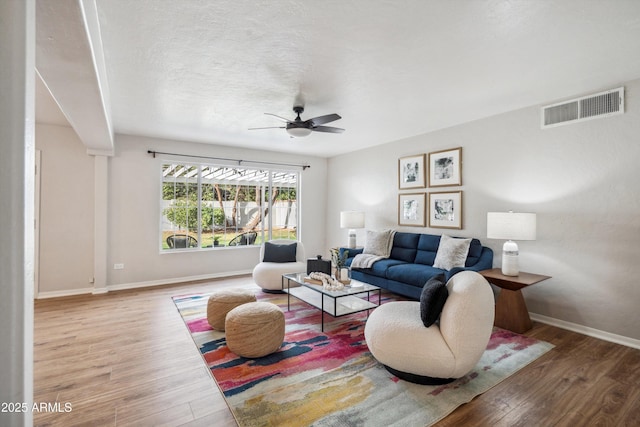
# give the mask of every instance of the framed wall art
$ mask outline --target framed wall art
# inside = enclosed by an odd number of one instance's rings
[[[401,226],[412,226],[425,227],[426,199],[426,193],[413,193],[411,194],[399,194],[398,203],[398,224]]]
[[[429,208],[429,227],[439,228],[462,229],[462,218],[463,214],[462,199],[462,191],[455,191],[451,192],[433,192],[429,193],[428,210]]]
[[[455,186],[462,185],[462,147],[429,153],[429,163],[428,186],[432,187]]]
[[[426,155],[424,154],[417,155],[399,158],[398,165],[399,189],[424,188],[426,185]]]

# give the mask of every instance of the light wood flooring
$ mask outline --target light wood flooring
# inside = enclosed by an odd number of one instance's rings
[[[210,291],[224,287],[244,287],[257,289],[249,275],[235,278],[90,295],[41,300],[35,302],[35,333],[34,402],[59,403],[61,411],[34,413],[34,425],[42,426],[236,426],[235,421],[214,381],[205,365],[172,301],[171,296]],[[555,344],[554,349],[471,402],[460,407],[437,426],[640,426],[640,351],[534,322],[534,328],[526,334]],[[64,412],[65,403],[71,404],[71,412]]]

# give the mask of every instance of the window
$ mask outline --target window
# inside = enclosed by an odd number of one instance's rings
[[[270,170],[228,166],[163,162],[162,167],[161,235],[161,251],[228,247],[233,246],[260,245],[263,241],[273,239],[286,239],[297,240],[298,212],[299,172]]]

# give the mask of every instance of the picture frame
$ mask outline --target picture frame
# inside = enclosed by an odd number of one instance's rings
[[[429,193],[428,201],[429,211],[429,227],[435,228],[462,229],[463,225],[463,214],[462,191],[453,191],[451,192],[433,192]]]
[[[428,187],[434,187],[457,186],[462,185],[462,147],[458,147],[453,149],[443,150],[429,153],[429,162]]]
[[[399,194],[398,199],[398,224],[401,226],[408,226],[425,227],[426,223],[426,193],[415,193]]]
[[[399,158],[398,163],[398,175],[399,189],[426,188],[426,154],[420,154],[416,155]]]

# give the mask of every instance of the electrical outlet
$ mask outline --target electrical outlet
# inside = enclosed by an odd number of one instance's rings
[[[124,269],[124,264],[122,263],[118,263],[113,265],[115,266],[113,267],[115,270],[119,270]]]

